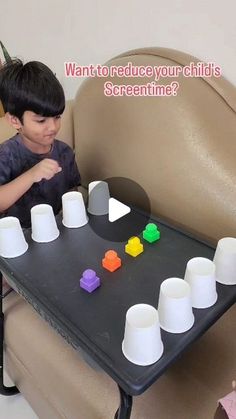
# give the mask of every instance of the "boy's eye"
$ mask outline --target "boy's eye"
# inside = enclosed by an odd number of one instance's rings
[[[39,118],[41,119],[37,119],[36,122],[38,123],[42,123],[46,122],[47,118]],[[57,115],[52,118],[56,119],[60,119],[61,117],[61,115]]]

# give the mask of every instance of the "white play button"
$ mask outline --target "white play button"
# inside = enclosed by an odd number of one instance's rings
[[[110,222],[113,222],[130,213],[131,209],[126,205],[122,203],[114,198],[109,198],[109,214],[108,218]]]

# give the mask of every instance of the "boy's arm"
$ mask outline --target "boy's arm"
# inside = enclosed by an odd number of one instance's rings
[[[50,180],[54,175],[62,170],[57,161],[50,159],[45,159],[40,162],[27,171],[10,182],[1,186],[0,187],[0,213],[5,211],[14,204],[17,200],[21,198],[23,194],[29,190],[33,183],[38,182],[43,179]]]

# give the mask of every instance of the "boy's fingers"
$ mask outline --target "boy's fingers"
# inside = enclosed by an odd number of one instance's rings
[[[59,165],[57,161],[56,160],[52,160],[53,164],[53,167],[55,167],[56,173],[60,172],[62,169]]]
[[[55,172],[58,172],[62,170],[62,169],[59,165],[57,161],[53,160],[51,160],[51,161],[47,163],[47,167],[50,169],[55,170]]]
[[[56,174],[62,171],[62,168],[60,167],[55,168],[53,167],[49,167],[47,171],[48,173],[49,174],[54,176]]]

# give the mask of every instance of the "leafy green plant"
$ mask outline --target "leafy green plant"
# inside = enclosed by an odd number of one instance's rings
[[[0,45],[4,59],[6,62],[10,62],[11,60],[11,59],[10,55],[5,47],[1,41],[0,40]],[[4,116],[4,111],[0,100],[0,117]],[[2,66],[2,62],[0,58],[0,69]]]
[[[5,47],[1,41],[0,40],[0,44],[4,58],[6,62],[10,62],[11,60],[11,59],[10,55]]]

